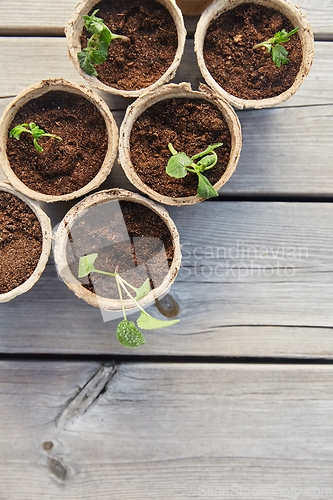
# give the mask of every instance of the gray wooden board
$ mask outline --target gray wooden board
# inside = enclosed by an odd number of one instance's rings
[[[68,21],[77,2],[77,0],[42,0],[12,0],[9,2],[5,0],[0,0],[0,6],[2,14],[0,22],[0,34],[18,34],[22,32],[27,33],[36,33],[40,32],[60,35]],[[295,2],[307,17],[316,35],[322,35],[331,36],[333,23],[333,6],[331,0],[323,0],[319,2],[316,0],[298,0]],[[197,16],[193,18],[186,16],[185,19],[187,29],[191,34],[195,29],[195,25],[198,18]]]
[[[171,355],[250,356],[332,358],[333,350],[333,249],[333,205],[324,203],[205,202],[194,206],[168,209],[180,232],[183,258],[181,270],[170,292],[179,305],[178,324],[159,330],[145,331],[146,344],[138,349],[130,350],[120,346],[116,338],[117,319],[103,318],[101,312],[76,297],[57,276],[52,259],[38,282],[30,291],[8,303],[0,304],[0,353],[47,353]],[[59,208],[68,209],[65,203],[60,207],[52,206],[48,208],[54,224],[59,222]],[[154,316],[163,319],[162,315],[153,304],[147,310]],[[139,313],[135,313],[129,318],[136,319]]]
[[[0,366],[0,496],[1,500],[72,500],[169,499],[252,498],[270,500],[281,498],[303,499],[332,497],[333,397],[333,366],[303,365],[264,365],[123,363],[113,369],[86,362],[1,362]]]
[[[30,37],[26,38],[12,37],[0,37],[1,64],[0,69],[0,97],[13,97],[26,87],[42,79],[62,77],[82,84],[86,81],[78,74],[69,58],[65,38],[46,38]],[[315,57],[313,66],[305,81],[295,95],[283,104],[283,107],[319,104],[333,104],[333,89],[331,83],[333,68],[333,48],[331,42],[315,42]],[[187,40],[185,53],[175,78],[174,82],[189,81],[195,90],[200,82],[205,82],[200,74],[193,49],[193,40]],[[112,109],[124,109],[130,100],[113,96],[102,91],[101,95],[105,98]]]

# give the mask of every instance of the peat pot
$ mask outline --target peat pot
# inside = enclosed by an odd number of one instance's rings
[[[65,29],[69,54],[70,58],[79,74],[88,81],[91,86],[109,93],[126,97],[136,97],[150,90],[156,89],[173,78],[180,63],[185,46],[186,32],[181,11],[174,0],[115,0],[111,2],[92,0],[86,0],[78,3]],[[82,70],[78,58],[78,53],[87,48],[87,43],[91,35],[84,26],[85,22],[82,15],[90,15],[98,9],[97,15],[113,33],[127,38],[127,41],[117,39],[111,40],[107,53],[107,59],[102,63],[94,65],[97,77]]]
[[[114,119],[107,105],[95,92],[83,85],[78,85],[62,79],[44,80],[23,90],[6,108],[0,120],[0,162],[6,176],[11,184],[16,190],[33,199],[45,202],[65,201],[79,197],[99,187],[109,174],[117,154],[118,138],[118,130]],[[15,126],[25,124],[28,130],[34,124],[45,132],[57,137],[40,137],[35,145],[32,134],[24,131],[20,135],[19,140],[10,136],[10,132]],[[39,147],[43,150],[39,152],[35,147]]]
[[[0,183],[0,209],[1,213],[0,230],[0,239],[1,243],[0,250],[1,271],[0,282],[0,302],[6,302],[28,291],[39,279],[47,263],[51,247],[51,240],[52,230],[49,218],[37,204],[18,192],[6,183]]]
[[[274,106],[287,100],[298,90],[310,70],[314,55],[313,32],[305,17],[297,7],[287,0],[217,0],[202,13],[195,32],[195,49],[200,70],[207,84],[218,94],[236,108],[265,108]],[[272,38],[278,32],[284,30],[288,33],[298,27],[297,32],[290,36],[289,40],[281,45],[287,52],[288,63],[282,64],[278,67],[265,47],[257,45]]]
[[[205,198],[197,196],[198,184],[198,174],[190,173],[182,178],[175,178],[167,175],[166,168],[171,155],[168,144],[171,143],[177,152],[182,152],[191,157],[201,152],[214,143],[222,143],[222,146],[215,150],[218,160],[214,168],[203,172],[216,192],[225,184],[235,170],[241,152],[241,128],[234,110],[223,100],[206,86],[201,84],[198,91],[193,91],[189,83],[166,85],[154,92],[150,92],[141,97],[128,107],[120,129],[119,142],[119,160],[127,177],[134,186],[151,198],[164,204],[175,205],[193,204],[204,200]]]
[[[92,194],[78,203],[67,213],[54,233],[54,258],[59,275],[76,296],[91,305],[107,311],[122,311],[116,281],[113,276],[93,272],[79,279],[79,258],[94,255],[94,268],[106,273],[113,273],[117,270],[120,276],[131,285],[138,288],[149,278],[151,290],[140,301],[141,306],[147,305],[166,292],[174,281],[180,268],[181,257],[179,235],[175,225],[165,209],[137,194],[121,189],[111,189]],[[124,309],[133,309],[133,302],[124,294]]]

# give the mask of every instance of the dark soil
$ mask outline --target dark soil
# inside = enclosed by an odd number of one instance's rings
[[[40,224],[36,216],[33,212],[23,201],[7,192],[0,192],[0,294],[8,292],[25,282],[33,273],[38,263],[42,249],[42,233]]]
[[[79,257],[93,253],[99,253],[94,265],[96,269],[108,272],[115,272],[117,265],[119,275],[132,285],[139,288],[149,276],[151,288],[157,288],[162,282],[167,274],[172,262],[174,253],[173,246],[169,230],[159,215],[143,205],[127,201],[112,201],[89,209],[71,228],[67,248],[67,258],[72,274],[77,278],[78,272]],[[114,277],[93,273],[86,277],[79,280],[85,288],[100,296],[109,298],[118,299],[119,295]]]
[[[130,91],[145,88],[159,79],[172,63],[176,53],[178,44],[176,27],[168,10],[159,3],[152,0],[104,0],[94,6],[90,14],[95,10],[100,9],[96,15],[104,20],[104,22],[113,33],[126,36],[130,39],[130,44],[117,39],[111,41],[107,60],[101,65],[96,66],[99,81],[114,88]],[[92,36],[84,29],[81,39],[82,48],[87,47],[87,40]]]
[[[44,152],[38,152],[34,147],[32,135],[25,132],[21,133],[20,140],[9,138],[7,142],[7,155],[12,169],[18,178],[28,187],[38,192],[50,195],[61,195],[73,192],[85,186],[98,174],[105,157],[108,143],[106,127],[104,119],[96,107],[84,97],[64,91],[50,91],[42,96],[32,100],[20,108],[11,125],[11,129],[19,124],[34,122],[47,133],[54,134],[62,138],[62,141],[47,137],[41,137],[38,142],[43,148]]]
[[[272,9],[253,4],[244,4],[223,14],[210,23],[206,34],[204,46],[204,58],[207,68],[213,77],[222,88],[229,93],[239,98],[248,99],[262,99],[277,96],[291,87],[299,70],[302,60],[301,42],[298,33],[292,35],[290,41],[282,45],[288,50],[289,63],[277,68],[266,48],[262,47],[254,50],[252,46],[267,40],[283,29],[290,32],[294,27],[284,15]]]
[[[213,186],[219,180],[226,169],[229,161],[231,148],[231,135],[227,124],[220,110],[208,101],[201,99],[178,98],[164,100],[152,106],[139,116],[133,126],[130,139],[131,158],[135,171],[144,183],[158,193],[175,198],[192,196],[196,195],[198,184],[198,176],[194,173],[189,173],[183,178],[177,179],[170,176],[166,172],[166,166],[171,155],[167,145],[170,141],[178,152],[184,152],[190,157],[204,150],[208,146],[221,141],[224,145],[214,151],[218,154],[218,162],[212,169],[207,170],[204,174]]]

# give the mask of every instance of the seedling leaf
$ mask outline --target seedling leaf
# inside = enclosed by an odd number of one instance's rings
[[[88,49],[83,49],[82,51],[77,54],[81,69],[86,73],[92,76],[97,76],[98,74],[92,62],[91,63],[90,55]]]
[[[92,35],[87,43],[87,47],[80,51],[77,55],[81,69],[86,73],[92,76],[99,76],[94,66],[104,63],[107,57],[110,43],[112,39],[120,38],[124,41],[130,41],[127,36],[113,34],[104,23],[103,19],[98,17],[94,14],[98,13],[98,9],[93,12],[91,16],[83,15],[83,19],[85,20],[85,27]]]
[[[191,164],[191,159],[184,153],[177,153],[177,154],[171,157],[168,162],[166,170],[167,174],[172,177],[177,178],[182,178],[186,176],[187,174],[186,166],[190,166]]]
[[[144,337],[140,331],[135,325],[132,321],[128,321],[124,319],[119,324],[117,328],[117,337],[120,344],[126,347],[135,348],[145,344],[145,340]]]
[[[28,129],[28,125],[27,123],[15,126],[9,133],[9,136],[14,138],[20,141],[20,136],[22,132],[26,132],[32,134],[33,138],[33,142],[36,150],[42,153],[43,149],[37,142],[39,138],[44,136],[51,137],[61,141],[63,139],[53,134],[45,133],[46,132],[38,127],[35,123],[31,122]]]
[[[79,270],[78,277],[81,278],[88,276],[90,272],[97,272],[94,266],[94,263],[97,257],[98,257],[98,253],[94,253],[81,257],[79,260]]]
[[[175,324],[179,322],[179,320],[171,320],[167,321],[161,320],[154,318],[144,311],[141,311],[141,314],[137,321],[137,324],[140,328],[148,330],[151,329],[156,329],[174,325]]]
[[[199,197],[205,198],[218,197],[218,194],[214,187],[213,187],[209,181],[201,172],[197,172],[198,177],[199,179],[198,188],[196,196]]]
[[[273,62],[275,63],[278,68],[280,68],[281,64],[286,64],[290,61],[287,56],[288,52],[281,44],[289,41],[291,36],[298,31],[299,27],[296,27],[288,33],[283,29],[275,34],[273,37],[265,41],[254,46],[253,50],[262,46],[266,48],[269,54],[271,52]]]
[[[136,288],[135,291],[136,291],[136,295],[135,299],[138,300],[139,300],[148,294],[150,290],[150,281],[148,277],[145,282],[142,284],[140,288]]]

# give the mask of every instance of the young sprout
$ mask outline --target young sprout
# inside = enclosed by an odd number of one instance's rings
[[[15,139],[20,140],[20,136],[22,132],[26,132],[32,134],[33,138],[33,142],[36,150],[43,153],[43,149],[37,142],[40,137],[52,137],[56,139],[61,141],[63,139],[53,134],[45,133],[45,131],[41,129],[34,123],[29,123],[30,130],[27,128],[29,124],[25,123],[24,124],[18,125],[12,129],[9,133],[9,137],[14,137]]]
[[[113,34],[105,24],[101,18],[95,16],[99,9],[98,9],[93,12],[91,16],[83,15],[85,21],[84,25],[88,32],[93,33],[87,44],[87,48],[84,49],[77,54],[81,69],[86,73],[93,76],[99,76],[94,66],[104,63],[107,57],[109,45],[113,39],[120,39],[126,42],[130,42],[129,38],[125,36]]]
[[[217,162],[217,155],[214,150],[222,145],[224,143],[217,143],[207,147],[205,150],[189,158],[184,152],[179,153],[174,149],[173,145],[169,142],[168,147],[172,155],[168,162],[166,169],[167,174],[172,177],[179,178],[185,177],[188,172],[196,173],[198,177],[198,187],[196,196],[199,197],[206,198],[217,197],[218,193],[208,180],[208,179],[201,173],[214,167]],[[197,163],[193,161],[199,159]]]
[[[123,346],[135,348],[144,344],[145,340],[143,335],[133,322],[127,320],[122,291],[123,290],[136,307],[140,308],[141,314],[137,321],[138,327],[144,329],[155,329],[175,325],[179,320],[165,321],[156,319],[149,315],[141,306],[138,301],[149,293],[150,289],[149,277],[138,289],[123,279],[118,273],[118,268],[112,273],[95,269],[94,263],[99,254],[94,253],[79,258],[79,270],[78,277],[83,278],[94,272],[111,276],[115,278],[117,286],[123,314],[124,318],[118,325],[117,330],[117,336],[118,340]],[[136,293],[135,298],[129,290],[129,289]]]
[[[294,34],[299,30],[299,26],[288,33],[283,29],[275,34],[273,37],[268,40],[254,46],[253,49],[255,49],[262,46],[267,48],[268,53],[271,53],[273,62],[275,63],[278,68],[280,68],[281,64],[287,64],[290,60],[287,58],[288,52],[281,44],[290,41],[290,36]]]

